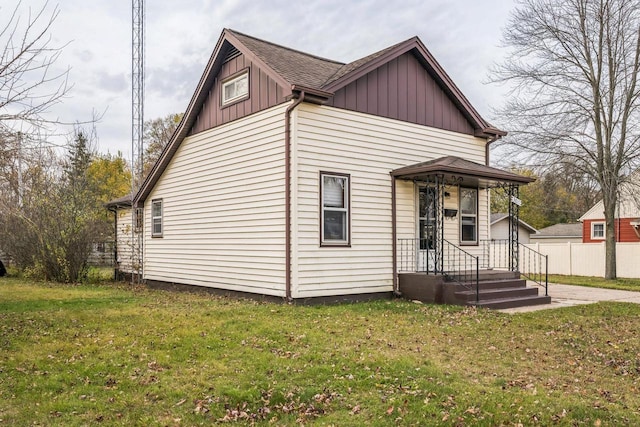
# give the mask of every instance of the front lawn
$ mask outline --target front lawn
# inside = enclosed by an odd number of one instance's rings
[[[15,279],[0,279],[0,425],[131,425],[186,426],[233,422],[270,425],[541,425],[640,425],[640,306],[613,302],[513,315],[460,307],[423,305],[399,300],[343,305],[307,307],[228,299],[199,294],[175,293],[110,284],[73,286],[37,284]]]
[[[609,280],[599,277],[581,276],[549,275],[548,279],[549,283],[554,283],[574,285],[612,289],[635,291],[640,291],[640,279],[628,278],[621,278]]]

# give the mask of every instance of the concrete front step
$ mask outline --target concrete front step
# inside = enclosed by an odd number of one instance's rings
[[[538,296],[538,288],[526,287],[526,282],[524,287],[491,288],[485,289],[481,287],[477,295],[475,290],[470,290],[460,291],[455,293],[456,297],[461,300],[467,302],[475,302],[478,296],[480,301],[511,298],[517,298],[533,296]]]
[[[474,301],[466,302],[470,305],[482,308],[499,309],[503,309],[520,307],[538,305],[551,304],[551,296],[528,296],[530,297],[506,298],[502,298],[482,300],[478,302]]]
[[[512,288],[523,288],[527,286],[525,279],[498,279],[496,280],[492,279],[490,280],[480,280],[478,284],[479,290],[489,289]],[[467,287],[475,289],[475,282],[463,282],[462,285]]]
[[[479,270],[478,272],[479,280],[495,280],[516,279],[520,279],[520,274],[517,272],[508,271],[504,270]],[[453,273],[449,273],[448,276],[450,280],[457,281],[466,281],[475,276],[475,271],[465,271],[457,274]]]

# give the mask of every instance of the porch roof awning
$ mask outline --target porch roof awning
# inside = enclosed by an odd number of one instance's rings
[[[116,199],[114,199],[106,203],[105,206],[108,209],[118,209],[130,207],[132,206],[132,195],[131,193],[127,195]]]
[[[515,184],[520,185],[529,183],[535,181],[535,179],[499,169],[466,160],[453,156],[448,156],[404,167],[391,171],[392,176],[399,179],[410,180],[426,180],[437,175],[445,175],[445,179],[450,181],[452,180],[464,185],[476,185],[484,187],[499,184]]]

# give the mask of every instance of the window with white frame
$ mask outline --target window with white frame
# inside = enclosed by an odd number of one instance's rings
[[[163,233],[163,203],[162,199],[152,200],[152,212],[151,217],[152,221],[152,237],[162,237]]]
[[[460,244],[478,244],[478,217],[477,213],[478,209],[478,192],[477,188],[460,188]]]
[[[248,97],[249,89],[249,72],[247,71],[222,83],[222,105],[226,105],[242,99]]]
[[[592,222],[591,225],[591,239],[594,240],[604,240],[605,238],[605,223],[603,222]]]
[[[323,172],[320,173],[321,188],[321,245],[335,245],[348,246],[350,243],[349,216],[349,175]]]

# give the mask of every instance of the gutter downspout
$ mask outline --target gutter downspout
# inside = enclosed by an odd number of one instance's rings
[[[286,109],[285,116],[285,297],[288,302],[292,301],[291,292],[291,129],[291,112],[300,104],[304,101],[305,96],[305,92],[301,91],[297,99]]]
[[[485,146],[485,164],[486,166],[490,166],[490,145],[500,139],[501,139],[501,135],[495,135],[494,137],[490,138],[487,140],[487,144]]]

